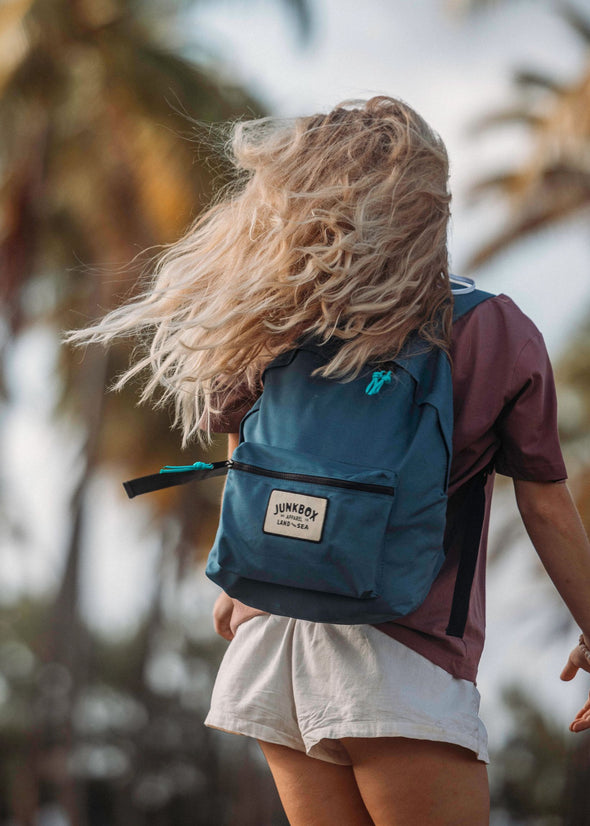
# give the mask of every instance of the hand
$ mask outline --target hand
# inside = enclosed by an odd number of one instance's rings
[[[590,663],[585,656],[580,646],[576,646],[571,652],[569,656],[568,661],[560,676],[561,680],[568,681],[574,678],[579,669],[590,672]],[[580,710],[570,725],[569,729],[573,732],[579,732],[590,728],[590,695],[584,706]]]
[[[215,602],[213,610],[213,619],[215,632],[230,642],[234,636],[231,630],[230,624],[234,606],[231,598],[226,593],[222,591]]]
[[[588,699],[580,711],[579,711],[569,727],[570,731],[576,733],[590,728],[590,694]]]

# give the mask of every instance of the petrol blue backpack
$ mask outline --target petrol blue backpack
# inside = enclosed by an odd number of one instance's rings
[[[263,378],[263,393],[241,421],[239,445],[228,462],[163,469],[163,473],[124,483],[129,496],[178,483],[228,472],[219,526],[205,573],[233,598],[270,613],[314,621],[347,624],[378,623],[408,615],[423,602],[444,561],[447,494],[452,454],[453,408],[451,368],[447,354],[412,336],[392,363],[369,367],[353,381],[343,382],[312,375],[333,355],[332,345],[309,341],[278,357],[267,366]],[[454,321],[491,295],[471,288],[454,296]],[[456,600],[468,601],[473,572],[475,547],[457,585]],[[448,633],[462,636],[466,614],[465,604],[457,606]],[[478,545],[483,511],[469,542]],[[477,482],[483,494],[483,479]]]

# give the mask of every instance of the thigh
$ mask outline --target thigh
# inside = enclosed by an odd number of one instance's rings
[[[307,756],[304,752],[300,752],[282,745],[258,741],[270,767],[284,809],[291,826],[374,826],[360,795],[351,766],[338,765]]]
[[[487,826],[489,822],[489,792],[486,766],[468,750],[452,744],[396,737],[392,738],[343,738],[342,742],[351,757],[355,778],[366,808],[376,826]]]

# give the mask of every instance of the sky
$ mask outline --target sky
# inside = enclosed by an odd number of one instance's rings
[[[450,248],[454,271],[461,274],[468,255],[506,219],[502,207],[495,203],[471,204],[468,187],[480,177],[518,162],[529,150],[527,136],[518,130],[475,135],[472,127],[479,117],[514,102],[513,74],[517,68],[539,68],[561,78],[575,77],[585,59],[581,44],[555,12],[556,4],[535,0],[509,0],[472,16],[459,16],[445,0],[363,0],[316,0],[312,3],[313,35],[303,48],[292,17],[278,0],[202,0],[173,34],[188,53],[259,95],[271,112],[288,117],[326,109],[346,99],[385,94],[401,97],[414,107],[440,132],[449,149],[454,204]],[[3,424],[0,447],[11,482],[7,491],[29,532],[22,542],[12,542],[0,565],[0,579],[8,596],[26,587],[38,592],[58,580],[65,534],[66,490],[55,481],[61,475],[74,474],[81,435],[70,427],[59,430],[52,416],[47,380],[57,353],[48,332],[38,328],[20,340],[8,379],[15,403]],[[513,677],[526,682],[548,708],[555,704],[563,717],[573,712],[580,697],[580,687],[558,685],[564,642],[550,639],[552,621],[564,619],[564,610],[539,575],[533,553],[523,536],[510,556],[495,565],[488,607],[489,636],[480,677],[487,713],[494,722],[493,738],[500,732],[498,702],[501,682]],[[82,574],[84,612],[95,628],[114,634],[128,631],[148,604],[159,563],[147,505],[127,502],[116,479],[109,475],[95,480],[89,524],[89,551]],[[542,330],[552,359],[557,360],[590,304],[590,241],[585,220],[579,218],[521,244],[475,275],[481,288],[509,294]],[[192,607],[193,626],[204,622],[216,594],[199,571],[178,602]],[[515,517],[510,491],[500,488],[494,511],[498,526]],[[542,603],[545,624],[535,624]],[[577,1],[590,14],[590,0]]]

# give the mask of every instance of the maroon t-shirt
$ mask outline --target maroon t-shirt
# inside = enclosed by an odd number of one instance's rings
[[[499,295],[480,304],[453,324],[451,355],[453,370],[454,414],[453,453],[449,491],[449,513],[460,499],[467,483],[492,464],[498,473],[522,480],[542,482],[563,481],[567,476],[558,439],[556,396],[552,370],[541,333],[507,296]],[[487,537],[493,482],[493,473],[486,484],[484,523],[464,634],[460,637],[449,636],[447,632],[461,548],[451,541],[444,564],[424,603],[407,617],[375,626],[459,678],[475,681],[485,635],[485,576]],[[211,424],[213,432],[238,432],[241,417],[256,399],[251,397],[235,398],[231,406]],[[261,612],[236,602],[231,628]]]

